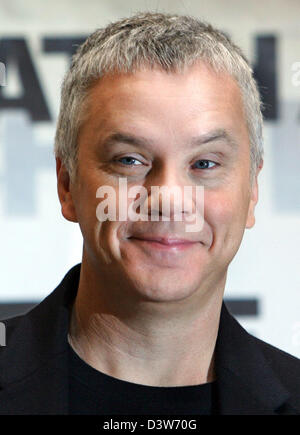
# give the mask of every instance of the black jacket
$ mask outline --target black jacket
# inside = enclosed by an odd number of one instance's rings
[[[6,346],[0,348],[0,414],[68,414],[68,346],[67,337],[69,321],[69,305],[75,297],[78,288],[80,264],[71,269],[53,292],[27,314],[6,320]],[[243,415],[272,414],[293,414],[300,415],[300,360],[248,334],[230,314],[223,302],[221,313],[219,332],[216,345],[216,369],[220,414]]]

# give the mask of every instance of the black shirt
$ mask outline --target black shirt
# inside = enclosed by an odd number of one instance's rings
[[[163,387],[149,386],[133,383],[118,379],[98,371],[83,361],[69,345],[69,385],[70,391],[69,414],[110,415],[211,415],[216,413],[216,381],[209,383],[199,385],[172,387]]]

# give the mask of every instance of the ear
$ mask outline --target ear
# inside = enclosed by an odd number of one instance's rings
[[[59,198],[61,205],[61,211],[64,218],[70,221],[74,222],[78,222],[75,208],[73,200],[73,196],[71,190],[70,176],[67,170],[60,160],[60,158],[56,158],[56,163],[57,185],[57,189]]]
[[[252,186],[251,187],[251,197],[249,205],[247,219],[245,228],[249,229],[253,227],[255,224],[255,216],[254,211],[255,213],[255,207],[258,201],[258,175],[263,166],[263,160],[261,160],[261,161],[255,175]]]

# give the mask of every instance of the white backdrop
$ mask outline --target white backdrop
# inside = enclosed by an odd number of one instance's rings
[[[60,85],[69,61],[67,52],[47,49],[45,40],[84,36],[114,20],[139,11],[151,10],[194,15],[212,23],[229,34],[243,49],[253,63],[257,61],[256,37],[270,36],[276,39],[275,69],[278,95],[277,118],[265,122],[265,158],[264,167],[259,177],[260,186],[255,228],[246,231],[241,247],[229,269],[225,297],[256,298],[259,303],[259,315],[238,318],[241,324],[257,336],[290,353],[300,357],[300,184],[300,80],[296,62],[300,62],[300,2],[291,0],[253,0],[249,1],[229,0],[152,1],[118,0],[54,0],[47,2],[40,0],[4,0],[0,1],[0,54],[2,39],[24,40],[27,45],[48,111],[48,120],[34,120],[26,108],[0,108],[0,232],[1,248],[0,275],[0,303],[11,302],[39,301],[51,292],[69,268],[81,260],[82,240],[78,226],[63,219],[57,197],[54,160],[52,149],[60,97]],[[22,71],[12,59],[7,65],[6,86],[1,88],[5,99],[19,99],[27,93],[20,78]]]

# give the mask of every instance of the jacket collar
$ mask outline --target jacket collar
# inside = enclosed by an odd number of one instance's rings
[[[216,346],[216,370],[218,385],[219,405],[221,414],[236,414],[240,415],[251,414],[276,414],[276,410],[287,401],[290,395],[276,375],[259,347],[256,339],[247,332],[235,319],[228,311],[223,301],[221,312],[218,336]]]
[[[67,337],[69,322],[69,305],[75,298],[78,287],[80,271],[80,263],[71,269],[53,292],[25,316],[21,316],[18,322],[11,320],[6,321],[7,346],[1,349],[0,368],[0,414],[68,414],[68,346]],[[266,359],[251,335],[247,333],[231,315],[223,302],[221,311],[219,331],[216,346],[216,368],[220,414],[275,414],[277,409],[288,399],[289,395],[269,366]]]

